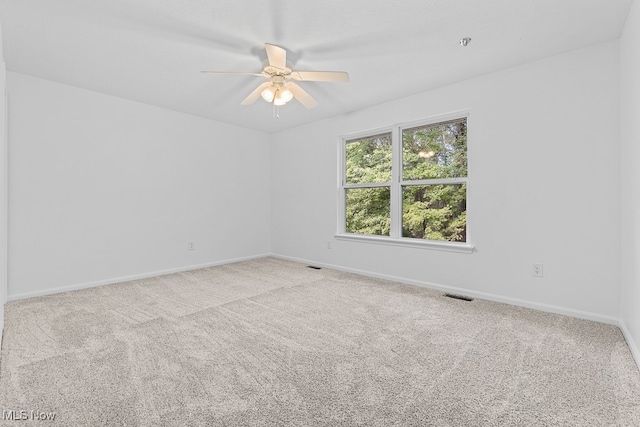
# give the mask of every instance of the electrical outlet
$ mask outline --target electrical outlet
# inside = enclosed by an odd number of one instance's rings
[[[332,245],[330,241],[327,241],[327,249],[332,249]]]
[[[195,243],[193,241],[189,241],[191,242],[188,242],[188,250],[192,251],[195,250]]]
[[[532,267],[532,276],[535,277],[543,277],[543,264],[533,264]]]

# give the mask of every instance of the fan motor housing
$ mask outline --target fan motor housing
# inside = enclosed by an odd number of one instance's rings
[[[272,77],[280,76],[282,77],[286,77],[290,75],[291,75],[292,70],[289,68],[282,69],[274,67],[270,65],[268,65],[263,68],[263,72]]]

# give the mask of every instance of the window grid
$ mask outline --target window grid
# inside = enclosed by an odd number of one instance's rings
[[[465,165],[465,176],[423,179],[403,179],[404,169],[403,148],[403,132],[417,129],[434,127],[462,121],[467,122],[468,113],[457,113],[444,117],[406,124],[401,124],[385,129],[357,134],[341,139],[340,150],[340,194],[339,201],[340,209],[338,233],[343,234],[348,233],[346,225],[347,221],[347,210],[346,193],[348,189],[357,188],[375,188],[388,187],[390,192],[390,226],[388,238],[400,241],[410,242],[412,246],[419,242],[429,242],[446,245],[465,245],[469,242],[468,223],[466,216],[468,212],[468,184],[469,180]],[[438,239],[434,240],[409,237],[403,237],[403,191],[409,187],[433,187],[438,186],[442,189],[450,185],[460,185],[464,187],[465,222],[463,234],[466,238],[462,241],[455,241]],[[391,133],[392,147],[391,182],[359,183],[347,184],[347,144],[362,139],[378,137],[382,133]],[[364,237],[378,237],[376,235],[352,233]],[[464,154],[466,157],[466,145]]]

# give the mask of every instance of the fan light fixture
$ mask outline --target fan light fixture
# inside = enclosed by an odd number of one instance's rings
[[[293,99],[293,93],[289,89],[278,86],[272,85],[262,90],[261,95],[264,100],[277,106],[282,106],[284,105]]]

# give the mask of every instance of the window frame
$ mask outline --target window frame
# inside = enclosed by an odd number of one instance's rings
[[[338,151],[338,225],[337,232],[334,237],[339,240],[439,250],[466,253],[473,253],[475,248],[471,243],[471,237],[469,224],[470,210],[469,196],[470,192],[470,161],[468,160],[466,177],[419,180],[402,180],[402,134],[404,130],[461,119],[467,119],[467,136],[469,137],[469,127],[470,114],[469,110],[463,110],[409,122],[403,122],[383,127],[343,135],[339,136]],[[425,185],[438,185],[440,184],[465,184],[467,196],[466,203],[467,220],[466,227],[466,242],[458,242],[442,241],[402,237],[402,188],[406,186]],[[346,146],[349,141],[365,138],[385,133],[391,133],[392,143],[392,167],[391,182],[380,183],[346,184]],[[389,236],[385,236],[350,233],[346,232],[346,190],[353,188],[372,188],[375,187],[390,187],[390,217],[391,224]],[[469,160],[469,148],[467,144],[467,157]]]

